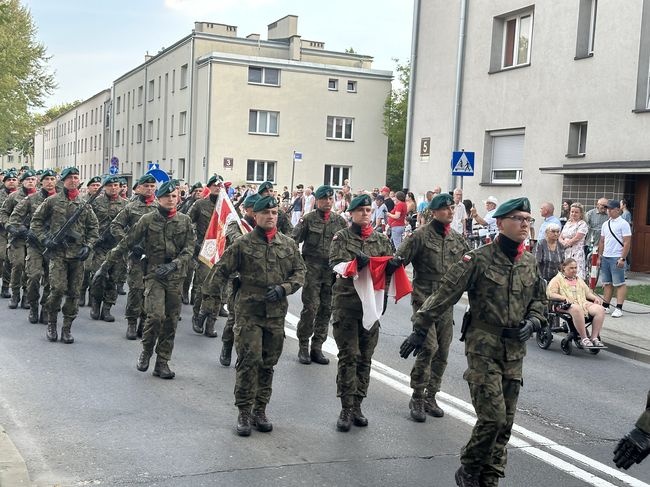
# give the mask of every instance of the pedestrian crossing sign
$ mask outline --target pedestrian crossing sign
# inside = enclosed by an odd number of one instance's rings
[[[475,152],[469,152],[461,151],[459,152],[453,152],[451,164],[452,176],[474,176],[474,160]]]

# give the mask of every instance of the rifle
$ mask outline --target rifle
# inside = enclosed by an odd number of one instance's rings
[[[91,204],[101,193],[101,187],[89,198],[81,203],[70,217],[61,227],[51,239],[52,243],[42,254],[44,258],[49,258],[49,253],[55,248],[63,244],[67,243],[70,238],[77,242],[81,236],[79,233],[71,231],[71,227],[76,223],[87,206]]]

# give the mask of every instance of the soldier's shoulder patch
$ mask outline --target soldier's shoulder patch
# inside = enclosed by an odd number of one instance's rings
[[[468,254],[464,254],[462,258],[462,261],[466,263],[471,261],[472,260],[472,256]]]
[[[302,223],[304,220],[304,218],[300,218],[298,222],[298,223]]]

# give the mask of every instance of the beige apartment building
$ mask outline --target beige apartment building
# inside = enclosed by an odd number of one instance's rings
[[[31,160],[28,156],[24,155],[21,151],[17,149],[13,149],[4,154],[0,154],[0,170],[7,170],[13,168],[18,170],[21,166],[26,165],[31,165]]]
[[[629,199],[633,215],[633,270],[650,271],[650,74],[650,0],[580,0],[525,2],[520,0],[468,1],[415,0],[414,55],[405,180],[419,194],[439,183],[446,191],[462,184],[465,198],[471,199],[480,211],[487,196],[495,195],[500,201],[523,194],[530,198],[537,219],[542,202],[552,201],[558,209],[565,198],[580,202],[592,209],[597,198]],[[462,150],[475,152],[475,176],[451,179],[451,152]]]

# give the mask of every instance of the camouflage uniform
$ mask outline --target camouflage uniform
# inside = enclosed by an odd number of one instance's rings
[[[278,212],[277,229],[282,233],[287,236],[291,236],[293,228],[289,217],[286,212],[279,209]]]
[[[25,222],[19,221],[12,225],[8,222],[16,206],[29,195],[23,186],[7,197],[0,209],[0,224],[5,227],[8,237],[7,257],[11,263],[11,274],[10,285],[12,293],[12,299],[19,300],[21,288],[26,289],[26,276],[24,275],[26,252],[26,242],[23,236],[18,237],[11,234],[13,230],[18,230],[20,226],[25,227]]]
[[[196,250],[202,246],[205,234],[207,230],[214,211],[218,195],[210,195],[208,198],[196,200],[190,209],[188,214],[194,226],[197,237],[196,248],[192,250],[197,254]],[[194,271],[194,276],[192,284],[193,315],[197,316],[201,308],[202,294],[201,289],[211,269],[205,263],[198,261]]]
[[[184,304],[187,304],[186,299],[189,303],[189,291],[193,280],[194,272],[196,265],[196,260],[192,260],[188,266],[188,267],[186,276],[184,280],[182,291],[183,301]],[[177,206],[178,211],[184,214],[188,214],[191,207],[196,200],[196,199],[191,192],[191,196],[187,198],[181,203]]]
[[[262,229],[257,228],[253,231],[237,239],[229,246],[215,266],[211,280],[205,283],[203,290],[204,296],[221,297],[222,288],[233,274],[238,273],[241,284],[235,300],[235,311],[237,318],[234,328],[235,344],[238,358],[236,366],[235,403],[240,409],[264,409],[271,397],[272,389],[273,368],[281,355],[285,336],[284,323],[288,308],[287,295],[294,293],[304,284],[305,267],[296,244],[288,237],[278,232],[269,243]],[[281,285],[286,296],[274,302],[265,301],[268,286]]]
[[[301,347],[307,348],[311,337],[311,350],[321,350],[323,342],[327,339],[331,310],[332,285],[334,276],[329,266],[329,252],[332,239],[335,233],[347,227],[346,221],[334,212],[330,212],[328,221],[324,219],[322,210],[316,210],[306,214],[293,229],[292,237],[298,244],[303,243],[302,254],[307,270],[304,286],[302,290],[302,299],[303,307],[297,327],[297,335]]]
[[[411,297],[413,313],[417,312],[427,297],[435,293],[449,268],[459,260],[469,249],[465,239],[451,228],[445,237],[437,232],[433,222],[420,227],[408,238],[404,240],[395,254],[403,259],[404,265],[413,264],[413,291]],[[421,399],[427,397],[432,402],[436,393],[440,390],[441,380],[447,365],[447,359],[453,334],[453,306],[450,306],[428,331],[425,343],[416,358],[411,374],[411,387],[414,391],[413,398]]]
[[[437,292],[426,300],[414,317],[414,329],[427,331],[432,324],[439,321],[447,310],[459,300],[463,292],[467,289],[472,320],[465,334],[465,350],[468,366],[463,376],[468,383],[477,418],[470,440],[461,452],[461,463],[467,473],[480,476],[481,485],[498,485],[498,478],[504,477],[507,455],[506,446],[509,440],[522,380],[523,359],[526,353],[526,343],[519,341],[517,333],[522,320],[529,319],[545,324],[544,312],[546,296],[534,256],[526,251],[514,264],[496,242],[468,253],[446,273]]]
[[[0,224],[0,276],[2,279],[2,288],[3,292],[9,289],[11,278],[11,268],[9,260],[7,256],[8,238],[7,232],[4,225]],[[3,205],[5,201],[13,191],[8,190],[5,186],[0,191],[0,207]]]
[[[378,341],[379,321],[374,324],[370,330],[365,329],[362,323],[363,314],[362,303],[355,289],[351,278],[337,278],[333,286],[332,297],[333,334],[339,350],[338,355],[337,396],[341,398],[342,408],[347,409],[358,407],[366,396],[369,383],[372,356]],[[355,231],[354,226],[336,232],[330,247],[329,262],[331,268],[342,262],[352,261],[361,251],[369,257],[388,256],[393,254],[391,244],[386,236],[374,231],[364,240]]]

